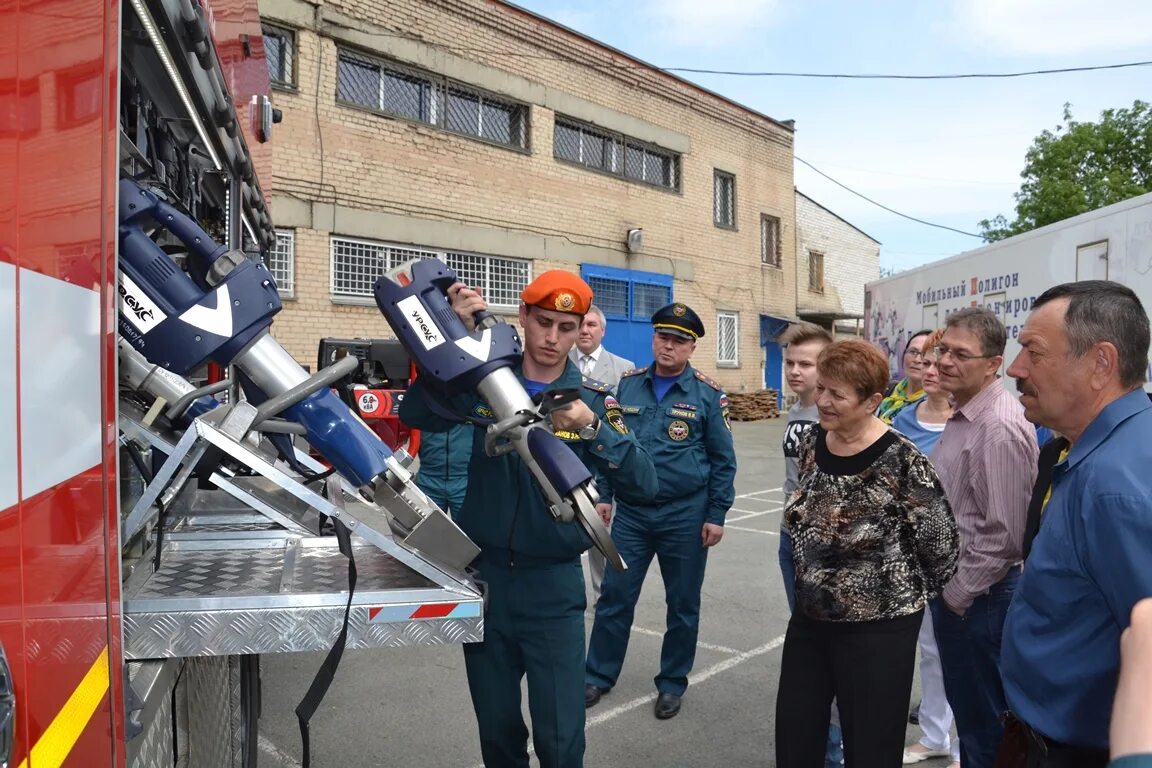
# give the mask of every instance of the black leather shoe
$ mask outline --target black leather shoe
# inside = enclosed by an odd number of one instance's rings
[[[660,693],[657,698],[655,706],[655,717],[662,720],[669,719],[675,716],[679,713],[681,706],[681,696],[670,693]]]
[[[603,694],[607,692],[607,690],[591,684],[585,684],[585,702],[586,708],[590,708],[599,702]]]

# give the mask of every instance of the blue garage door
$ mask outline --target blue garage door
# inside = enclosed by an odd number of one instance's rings
[[[606,314],[607,332],[604,345],[610,352],[633,361],[638,366],[648,365],[652,360],[651,343],[652,335],[651,316],[655,311],[673,300],[673,279],[671,275],[633,270],[629,270],[584,263],[581,267],[581,277],[593,288],[595,304]]]

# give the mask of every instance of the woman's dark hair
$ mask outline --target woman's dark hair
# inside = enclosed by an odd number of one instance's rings
[[[919,337],[931,334],[933,331],[930,329],[923,329],[911,335],[908,339],[902,353],[906,355],[910,346],[912,341]]]

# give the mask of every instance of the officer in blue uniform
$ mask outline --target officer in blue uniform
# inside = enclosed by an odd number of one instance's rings
[[[680,302],[663,307],[653,315],[653,365],[623,374],[617,394],[625,424],[654,459],[660,492],[642,502],[619,497],[611,535],[629,570],[606,573],[589,644],[585,681],[585,704],[592,707],[616,682],[622,668],[635,608],[648,566],[656,555],[666,590],[667,619],[656,686],[655,717],[666,720],[678,714],[696,651],[702,586],[708,549],[720,541],[726,514],[734,500],[735,453],[728,415],[728,399],[718,384],[688,364],[697,340],[706,332],[698,314]]]
[[[526,675],[534,744],[542,768],[579,768],[583,765],[585,708],[581,699],[585,655],[584,632],[585,589],[580,554],[592,544],[578,523],[556,523],[538,486],[515,452],[491,458],[485,454],[483,427],[472,426],[473,447],[466,496],[459,513],[459,525],[482,550],[473,564],[488,587],[484,642],[464,646],[467,675],[478,726],[483,759],[486,768],[528,768],[527,731],[521,713],[521,681]],[[654,464],[625,426],[609,386],[584,378],[568,356],[593,293],[580,277],[560,269],[543,273],[522,291],[519,312],[525,354],[518,375],[530,395],[552,388],[579,388],[580,396],[568,409],[550,414],[554,430],[605,484],[611,483],[619,499],[651,498],[656,492]],[[404,399],[399,415],[407,424],[427,431],[446,430],[453,424],[430,411],[419,377]],[[477,292],[458,283],[447,290],[453,308],[470,329],[474,314],[487,306]],[[492,419],[488,405],[470,395],[452,401],[461,416]]]

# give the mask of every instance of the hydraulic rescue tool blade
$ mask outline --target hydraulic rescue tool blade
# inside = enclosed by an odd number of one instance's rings
[[[598,550],[604,555],[607,562],[618,571],[623,571],[627,569],[627,565],[615,546],[610,533],[596,510],[596,501],[587,494],[584,488],[579,488],[573,494],[576,507],[576,519],[588,535]]]

